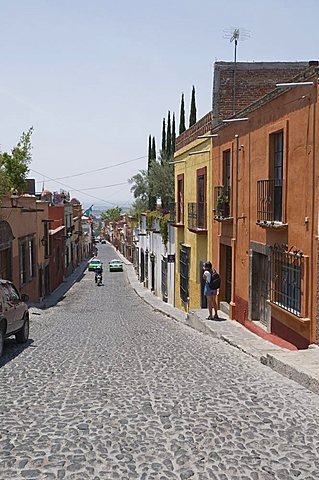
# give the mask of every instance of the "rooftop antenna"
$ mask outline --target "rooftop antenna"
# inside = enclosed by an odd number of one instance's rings
[[[243,41],[250,37],[250,31],[240,27],[231,27],[227,29],[224,29],[224,33],[223,38],[229,39],[231,43],[234,42],[234,64],[233,87],[233,116],[236,111],[236,77],[237,55],[237,46],[239,40]]]

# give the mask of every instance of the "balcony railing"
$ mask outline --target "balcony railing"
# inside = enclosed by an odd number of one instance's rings
[[[176,225],[184,225],[184,206],[183,202],[178,202],[173,204],[172,204],[170,208],[170,221],[174,223]]]
[[[191,202],[193,203],[188,203],[188,228],[194,230],[206,230],[206,203],[202,202]]]
[[[257,181],[257,222],[282,222],[282,180],[276,179],[278,180],[269,179],[271,180],[261,180]]]
[[[223,219],[230,218],[231,214],[230,210],[231,192],[230,188],[227,188],[223,186],[215,186],[214,189],[214,214],[215,218]]]

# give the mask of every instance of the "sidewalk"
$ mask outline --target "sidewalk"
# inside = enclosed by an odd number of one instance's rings
[[[182,311],[164,302],[141,284],[136,275],[133,265],[117,251],[116,252],[126,265],[126,272],[128,280],[135,291],[142,299],[156,310],[205,334],[210,335],[223,341],[244,352],[275,371],[291,379],[315,393],[319,395],[319,347],[315,345],[310,346],[307,350],[289,350],[275,345],[253,333],[239,323],[229,319],[228,315],[223,312],[219,311],[220,321],[205,320],[208,313],[206,309],[195,310],[186,314]]]

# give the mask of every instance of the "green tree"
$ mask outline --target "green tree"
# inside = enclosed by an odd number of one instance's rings
[[[195,124],[197,120],[196,121],[197,114],[196,107],[195,92],[195,88],[193,85],[192,89],[191,100],[191,105],[189,121],[189,127],[190,127]]]
[[[121,211],[122,213],[121,207],[117,207],[119,206],[107,210],[101,214],[101,220],[115,223],[119,221],[121,217]]]
[[[148,141],[148,169],[150,168],[152,159],[152,138],[150,133]]]
[[[171,156],[168,155],[167,152],[160,152],[160,161],[155,163],[152,168],[151,173],[148,179],[149,190],[150,194],[156,197],[161,199],[162,209],[166,210],[168,211],[171,205],[174,201],[174,170],[173,165],[170,164]]]
[[[131,178],[129,179],[129,183],[132,185],[130,191],[132,192],[135,199],[139,198],[143,200],[148,201],[148,194],[149,190],[148,185],[148,172],[145,170],[141,170]]]
[[[170,111],[168,111],[167,129],[167,133],[166,150],[168,155],[170,156],[172,152],[172,143],[171,126]]]
[[[172,126],[172,152],[170,153],[174,154],[175,152],[176,135],[175,118],[175,113],[173,113]]]
[[[29,165],[32,159],[31,152],[32,147],[31,144],[31,137],[33,130],[32,126],[27,132],[23,132],[19,141],[16,146],[12,149],[11,153],[4,152],[0,152],[0,194],[6,194],[14,191],[23,192],[25,185],[26,177],[29,171]]]
[[[155,137],[153,137],[152,142],[152,159],[155,160],[156,160],[156,148]]]
[[[179,130],[179,134],[183,133],[186,129],[185,124],[185,111],[184,98],[184,94],[182,93],[180,111],[180,117]]]
[[[147,174],[148,176],[149,177],[153,168],[153,167],[156,162],[156,151],[155,138],[154,136],[151,143],[150,158]],[[148,196],[148,209],[152,211],[156,208],[156,199],[157,198],[150,194]]]
[[[165,152],[166,150],[166,129],[165,118],[163,118],[162,131],[162,151]]]

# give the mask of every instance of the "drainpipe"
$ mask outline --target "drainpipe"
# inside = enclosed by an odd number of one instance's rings
[[[314,294],[313,289],[316,284],[315,278],[316,264],[315,260],[314,255],[316,255],[316,261],[318,261],[318,248],[315,252],[314,244],[315,242],[314,225],[317,218],[317,210],[315,213],[316,199],[316,182],[315,178],[316,172],[315,166],[316,158],[316,120],[317,98],[318,93],[317,86],[317,81],[315,82],[316,88],[315,100],[313,108],[313,138],[312,142],[313,146],[312,157],[312,205],[311,238],[311,251],[310,255],[311,261],[310,282],[310,317],[312,321],[311,324],[310,343],[318,343],[318,331],[317,318],[316,312],[313,312],[314,304],[313,298]]]
[[[237,252],[237,246],[238,224],[238,168],[239,146],[239,136],[237,133],[235,136],[235,183],[236,187],[235,200],[235,213],[234,217],[235,225],[235,230],[234,235],[232,239],[232,287],[230,307],[230,318],[234,319],[236,315],[236,304],[235,300],[236,284],[236,274]]]

